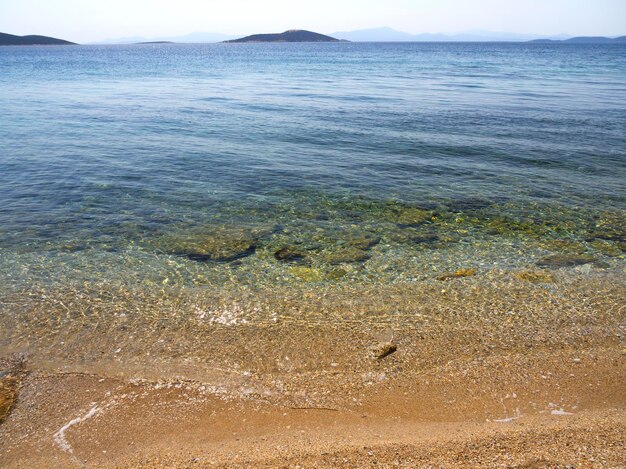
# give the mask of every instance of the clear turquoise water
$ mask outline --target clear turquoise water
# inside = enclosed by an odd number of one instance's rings
[[[0,48],[0,263],[3,288],[15,289],[34,284],[61,286],[82,281],[118,282],[134,285],[222,285],[231,281],[258,284],[360,280],[385,282],[416,278],[463,267],[510,268],[535,264],[554,252],[588,256],[598,265],[623,259],[626,167],[626,46],[603,45],[471,44],[341,44],[163,45]]]

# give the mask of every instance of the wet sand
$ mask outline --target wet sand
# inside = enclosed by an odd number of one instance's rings
[[[58,321],[43,328],[16,303],[8,322],[13,327],[2,335],[3,380],[14,379],[18,399],[0,428],[0,467],[496,467],[621,467],[624,463],[626,356],[624,346],[624,272],[616,269],[561,269],[539,283],[518,272],[493,272],[486,276],[362,287],[358,285],[276,294],[257,292],[249,297],[257,303],[234,307],[222,297],[223,322],[192,321],[197,304],[176,299],[178,317],[157,328],[169,313],[160,299],[159,317],[145,298],[136,298],[153,321],[141,321],[130,314],[101,326],[97,308],[85,309],[47,291],[47,317]],[[71,312],[84,311],[82,323]]]

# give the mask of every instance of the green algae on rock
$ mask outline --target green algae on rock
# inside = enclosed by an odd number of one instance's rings
[[[431,221],[434,215],[431,211],[415,207],[401,205],[397,204],[390,207],[386,214],[386,219],[395,223],[401,226],[405,226],[410,227],[419,225],[428,221]]]
[[[485,220],[485,226],[487,233],[497,235],[513,236],[521,234],[531,237],[543,237],[550,231],[546,226],[533,220],[527,219],[516,219],[505,216],[496,216]]]
[[[342,268],[334,268],[327,273],[327,279],[330,280],[338,280],[342,278],[348,274],[348,271]]]
[[[548,250],[560,253],[581,255],[586,253],[587,248],[582,242],[574,240],[566,239],[547,239],[545,240],[541,240],[540,244]]]
[[[360,196],[345,198],[324,200],[325,205],[334,215],[353,220],[369,221],[393,223],[403,226],[415,226],[426,222],[432,220],[435,215],[432,211],[427,208],[410,203],[397,200],[381,200]]]
[[[598,239],[589,243],[595,250],[606,256],[611,257],[622,257],[626,249],[626,243],[612,242],[600,239]]]
[[[600,213],[599,213],[595,220],[595,222],[589,233],[589,239],[597,239],[620,242],[626,242],[626,214],[624,211],[614,212],[609,212],[605,211]]]
[[[326,279],[325,273],[319,269],[303,266],[294,266],[289,269],[289,273],[302,280],[306,282],[320,282]]]
[[[338,280],[347,275],[347,270],[340,268],[334,268],[329,270],[318,267],[312,267],[301,265],[294,265],[288,269],[289,274],[294,276],[305,282],[311,282],[334,281]]]

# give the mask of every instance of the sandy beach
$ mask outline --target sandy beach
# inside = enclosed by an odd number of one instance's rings
[[[79,330],[63,327],[47,335],[31,328],[27,354],[18,351],[28,347],[23,337],[4,338],[15,353],[4,351],[2,385],[13,390],[16,399],[0,430],[0,467],[622,467],[624,463],[624,389],[626,381],[623,341],[624,300],[623,271],[600,269],[563,269],[551,273],[551,283],[539,283],[515,272],[494,272],[485,278],[459,278],[422,283],[379,286],[377,290],[333,286],[313,299],[300,292],[273,297],[267,292],[255,298],[271,303],[281,319],[253,324],[242,320],[230,308],[231,318],[223,324],[204,325],[181,319],[182,330],[171,327],[160,332],[161,344],[146,330],[114,324],[101,331],[95,325],[96,312],[85,318]],[[335,321],[316,321],[305,309],[334,311]],[[111,339],[128,345],[132,334],[136,350],[111,350]],[[89,329],[91,341],[84,341],[85,331]]]

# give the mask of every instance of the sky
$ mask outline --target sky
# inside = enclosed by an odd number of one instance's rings
[[[22,35],[29,34],[42,34],[82,43],[129,36],[157,37],[182,35],[194,32],[207,32],[243,35],[265,32],[281,32],[288,29],[306,29],[328,34],[335,32],[386,26],[409,33],[456,33],[477,30],[546,35],[598,35],[611,36],[626,35],[626,0],[0,0],[0,32]]]

